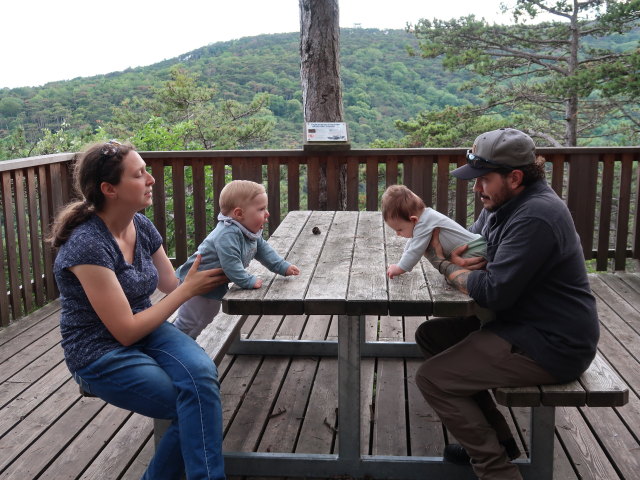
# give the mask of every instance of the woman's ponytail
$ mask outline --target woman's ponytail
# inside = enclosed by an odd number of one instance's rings
[[[85,199],[67,204],[57,215],[54,222],[51,227],[51,231],[48,240],[54,248],[58,248],[67,241],[74,229],[89,218],[94,213],[94,208],[88,204]]]

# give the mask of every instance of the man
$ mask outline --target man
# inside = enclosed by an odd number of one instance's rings
[[[468,163],[452,172],[455,177],[467,180],[475,179],[474,189],[485,207],[470,231],[482,234],[487,241],[487,262],[480,258],[464,259],[459,256],[466,248],[461,246],[445,259],[436,234],[427,251],[427,258],[457,289],[470,295],[478,305],[495,311],[495,320],[481,326],[477,317],[432,319],[422,324],[416,332],[416,341],[427,358],[416,374],[417,383],[425,398],[460,444],[449,444],[445,449],[445,460],[470,463],[480,479],[522,479],[517,466],[509,461],[521,455],[504,418],[497,409],[488,389],[504,386],[514,387],[565,382],[575,379],[587,368],[594,357],[599,336],[599,325],[594,298],[590,291],[581,245],[570,214],[565,204],[545,182],[544,158],[536,158],[534,141],[517,129],[505,128],[481,134],[467,154]]]

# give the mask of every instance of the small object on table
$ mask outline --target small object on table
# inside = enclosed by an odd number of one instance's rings
[[[322,231],[318,228],[320,227],[314,226],[312,230],[312,233],[315,235],[319,235],[321,232]]]

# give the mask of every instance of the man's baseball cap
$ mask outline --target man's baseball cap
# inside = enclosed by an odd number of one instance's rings
[[[519,130],[511,128],[503,128],[481,134],[475,139],[473,147],[467,154],[467,164],[452,171],[451,174],[457,178],[467,180],[479,177],[500,168],[505,168],[511,170],[535,163],[535,145],[531,137]]]

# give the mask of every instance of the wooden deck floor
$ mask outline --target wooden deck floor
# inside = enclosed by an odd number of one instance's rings
[[[58,328],[59,308],[56,301],[0,332],[0,479],[139,479],[152,453],[152,420],[107,405],[97,398],[82,398],[63,361]],[[331,453],[337,450],[337,360],[330,358],[226,356],[220,366],[225,426],[224,448],[228,451],[254,451]],[[590,277],[597,297],[602,328],[599,350],[630,386],[630,403],[622,408],[558,408],[556,412],[555,479],[639,479],[640,465],[640,276],[636,274],[604,274]],[[420,396],[413,379],[418,360],[371,358],[363,361],[362,388],[362,425],[363,453],[391,455],[440,455],[448,438],[439,421]],[[336,337],[336,322],[323,316],[250,317],[242,334],[254,338],[318,339]],[[414,330],[424,317],[370,317],[367,323],[368,340],[411,340]],[[522,440],[526,443],[529,409],[515,407],[507,412]]]

